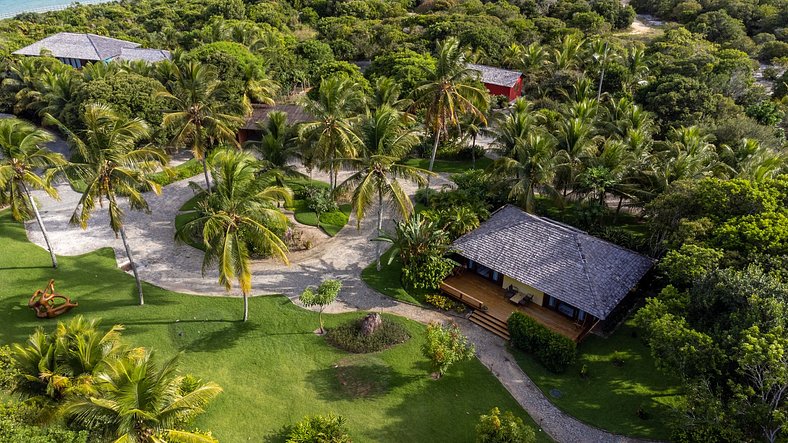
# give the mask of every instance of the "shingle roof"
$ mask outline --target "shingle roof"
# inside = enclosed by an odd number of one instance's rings
[[[296,104],[280,104],[275,106],[261,105],[255,105],[253,111],[252,115],[248,118],[246,123],[243,128],[247,130],[260,130],[259,124],[266,124],[268,113],[275,111],[279,111],[287,113],[287,120],[288,124],[293,125],[304,122],[311,121],[312,117],[305,112],[303,107]]]
[[[128,61],[144,61],[148,63],[154,63],[171,59],[171,53],[166,50],[141,48],[121,48],[121,53],[113,60]]]
[[[652,259],[595,237],[576,229],[548,219],[529,214],[514,206],[505,206],[497,211],[477,229],[455,241],[452,246],[460,255],[526,284],[602,319],[606,318],[654,264]]]
[[[481,75],[483,83],[507,87],[511,87],[515,85],[522,75],[522,73],[518,71],[508,70],[484,65],[474,64],[467,64],[467,68],[479,72]]]
[[[123,48],[136,48],[141,44],[92,34],[61,32],[47,37],[35,43],[14,52],[16,55],[39,56],[42,50],[50,52],[54,57],[98,61],[108,60],[121,54]]]

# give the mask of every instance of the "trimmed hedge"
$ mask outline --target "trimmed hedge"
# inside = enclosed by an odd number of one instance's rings
[[[576,355],[576,343],[570,339],[552,331],[526,315],[515,311],[508,320],[508,327],[512,344],[519,349],[530,354],[549,371],[556,373],[564,372],[567,368],[575,363]]]

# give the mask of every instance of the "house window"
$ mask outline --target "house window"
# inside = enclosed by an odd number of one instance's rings
[[[562,302],[559,302],[557,310],[561,313],[569,317],[570,317],[574,318],[576,309],[572,306]]]
[[[548,300],[548,306],[554,308],[556,307],[557,301],[555,298],[548,295],[546,295],[546,296]]]
[[[585,320],[586,316],[586,314],[584,311],[580,310],[578,310],[578,312],[577,319],[581,321]]]

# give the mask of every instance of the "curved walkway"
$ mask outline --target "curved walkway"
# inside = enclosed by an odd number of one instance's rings
[[[253,294],[284,294],[297,304],[297,297],[306,286],[319,284],[325,278],[342,279],[344,286],[340,298],[326,312],[341,312],[365,310],[395,314],[424,323],[449,320],[449,316],[440,312],[398,302],[368,287],[360,278],[361,270],[375,259],[375,244],[369,240],[375,235],[375,218],[371,216],[362,222],[360,230],[355,229],[355,219],[334,238],[309,251],[293,254],[290,267],[273,260],[254,261],[252,268]],[[146,194],[151,210],[150,214],[127,210],[125,223],[128,238],[141,278],[148,282],[176,292],[215,296],[222,293],[215,270],[201,274],[202,251],[174,242],[174,219],[179,209],[193,194],[187,183],[191,180],[199,181],[199,176],[167,185],[160,196]],[[476,346],[478,358],[498,379],[545,432],[558,442],[636,442],[641,440],[615,435],[595,428],[566,415],[551,403],[515,362],[504,341],[462,318],[453,318]],[[109,229],[106,212],[96,211],[86,231],[69,224],[69,219],[80,198],[67,184],[58,185],[61,200],[55,201],[39,191],[35,196],[41,203],[41,213],[56,253],[62,255],[79,255],[104,247],[113,247],[120,266],[127,262],[122,244]],[[44,241],[36,224],[29,222],[26,226],[29,239],[42,247]],[[446,174],[432,179],[432,187],[439,188],[449,183]],[[324,174],[315,174],[314,178],[328,181]],[[407,186],[409,194],[415,193],[415,187]]]

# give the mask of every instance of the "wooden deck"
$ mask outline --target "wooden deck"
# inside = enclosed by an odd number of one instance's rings
[[[461,275],[448,277],[441,284],[441,290],[448,295],[463,302],[474,309],[481,310],[486,306],[485,314],[505,323],[515,310],[522,312],[553,331],[576,341],[585,336],[587,329],[577,324],[572,320],[550,309],[531,303],[524,305],[516,305],[510,302],[505,296],[505,290],[498,285],[472,272],[466,272]]]

